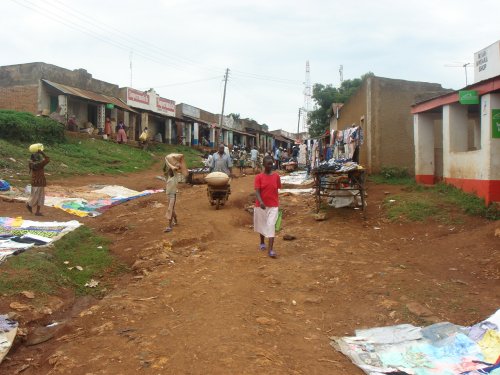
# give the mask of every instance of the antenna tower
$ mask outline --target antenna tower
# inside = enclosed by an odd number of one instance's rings
[[[310,66],[309,61],[306,61],[306,68],[304,86],[304,97],[303,112],[302,131],[307,131],[309,127],[308,122],[309,113],[311,110],[311,100],[312,92],[311,87],[310,70]]]
[[[343,81],[343,65],[340,65],[339,69],[339,73],[340,83],[341,85]]]

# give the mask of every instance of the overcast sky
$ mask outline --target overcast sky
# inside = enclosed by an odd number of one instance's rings
[[[465,86],[465,68],[444,66],[473,62],[473,53],[500,39],[500,1],[496,0],[377,0],[342,1],[336,0],[153,0],[133,1],[73,0],[2,0],[1,4],[0,65],[7,65],[40,61],[71,69],[84,68],[96,78],[123,86],[130,86],[130,54],[132,50],[132,86],[143,90],[153,87],[163,97],[190,104],[215,113],[221,112],[223,70],[230,68],[225,114],[234,112],[267,124],[273,129],[297,130],[297,111],[304,103],[303,87],[306,60],[310,61],[312,83],[339,85],[339,66],[343,65],[344,79],[356,78],[369,71],[383,77],[441,83],[444,87],[456,89]],[[473,68],[468,71],[471,84]]]

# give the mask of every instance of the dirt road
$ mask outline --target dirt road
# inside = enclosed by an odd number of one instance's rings
[[[368,208],[365,219],[359,210],[342,209],[330,211],[328,220],[316,223],[311,214],[313,199],[304,197],[283,196],[284,228],[281,235],[287,233],[298,237],[293,241],[277,240],[278,259],[273,260],[258,250],[258,237],[251,229],[252,217],[244,208],[251,200],[253,175],[233,180],[230,203],[219,212],[209,206],[204,186],[182,186],[177,206],[180,223],[171,234],[163,234],[165,196],[154,195],[117,206],[98,218],[81,220],[113,239],[111,250],[134,270],[119,280],[112,291],[102,300],[86,301],[85,309],[66,313],[72,317],[53,339],[43,344],[29,347],[19,344],[0,368],[1,374],[14,374],[22,368],[24,374],[362,374],[348,360],[331,348],[329,337],[353,334],[354,329],[401,323],[425,324],[434,319],[470,325],[497,310],[500,298],[498,238],[493,235],[496,223],[465,217],[463,224],[451,226],[433,222],[418,224],[389,223],[384,217],[381,205],[385,192],[400,193],[401,187],[373,185],[369,187]],[[80,177],[65,182],[77,186],[91,183],[114,183],[137,189],[161,187],[162,183],[154,178],[158,170],[122,177]],[[22,204],[1,203],[2,214],[24,214]],[[47,209],[49,218],[68,220],[72,217],[61,211]],[[413,311],[415,303],[432,311],[431,316]]]

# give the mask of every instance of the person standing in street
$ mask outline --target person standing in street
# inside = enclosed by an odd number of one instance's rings
[[[259,153],[255,145],[253,147],[250,152],[252,168],[253,169],[253,173],[255,174],[258,160]]]
[[[111,139],[112,133],[112,125],[111,121],[109,117],[107,117],[105,123],[104,129],[104,133],[106,136],[106,137],[108,140]]]
[[[26,204],[26,208],[32,213],[35,206],[36,208],[35,216],[43,216],[41,212],[41,208],[44,204],[45,200],[45,187],[47,184],[44,172],[44,167],[50,162],[50,158],[41,150],[32,154],[29,163],[29,171],[31,175],[31,189],[30,196]]]
[[[116,127],[116,134],[118,144],[127,143],[127,135],[125,129],[125,125],[123,121],[120,121]]]
[[[247,152],[245,148],[243,147],[242,147],[239,152],[239,160],[240,176],[244,175],[245,163],[246,165]]]
[[[269,240],[268,255],[273,258],[278,257],[274,249],[275,228],[279,212],[279,201],[278,190],[281,186],[280,176],[273,172],[273,157],[269,156],[265,156],[263,162],[264,171],[256,176],[254,184],[256,194],[256,198],[254,210],[254,231],[260,233],[260,250],[266,250],[265,240],[266,236]]]
[[[164,175],[166,180],[166,192],[168,201],[167,204],[167,213],[166,211],[167,226],[164,232],[167,233],[172,231],[174,225],[178,225],[178,221],[175,209],[177,189],[180,176],[179,173],[180,173],[187,177],[188,172],[185,163],[183,154],[168,154],[165,158],[165,162],[163,168]]]
[[[213,155],[211,168],[209,172],[222,172],[230,176],[232,175],[232,161],[229,155],[225,153],[224,149],[225,147],[222,143],[219,147],[218,152]]]

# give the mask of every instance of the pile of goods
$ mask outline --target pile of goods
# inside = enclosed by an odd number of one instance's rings
[[[229,179],[230,179],[228,175],[222,172],[213,172],[208,174],[205,178],[205,180],[209,186],[220,187],[225,186],[229,183]]]

